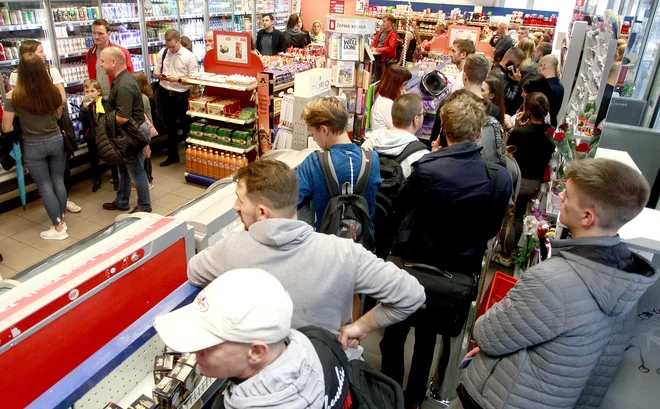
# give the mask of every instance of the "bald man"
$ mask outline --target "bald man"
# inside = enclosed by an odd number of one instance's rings
[[[204,38],[206,49],[207,52],[212,49],[213,49],[214,45],[213,31],[207,31],[205,34]]]
[[[495,48],[494,53],[494,62],[497,63],[501,61],[504,55],[509,49],[513,47],[513,41],[509,34],[508,24],[503,22],[498,24],[498,28],[495,34],[490,41],[490,45]]]
[[[558,77],[558,68],[559,62],[556,56],[552,55],[547,55],[539,60],[538,67],[538,73],[544,76],[548,80],[552,93],[552,98],[550,102],[550,108],[551,106],[550,114],[552,125],[556,127],[557,125],[557,116],[560,110],[564,97],[564,88]]]
[[[100,55],[102,67],[108,75],[115,78],[110,91],[108,102],[111,111],[115,111],[116,124],[129,133],[131,127],[137,127],[145,135],[146,139],[150,140],[150,131],[145,119],[144,109],[141,90],[138,82],[135,78],[127,69],[127,60],[122,50],[116,47],[112,46],[104,49]],[[138,197],[138,205],[130,212],[152,212],[151,205],[148,179],[144,167],[144,154],[142,150],[138,152],[123,152],[129,163],[118,166],[119,176],[119,184],[116,199],[112,202],[102,204],[105,210],[113,210],[126,211],[130,210],[129,202],[132,180],[135,185]]]

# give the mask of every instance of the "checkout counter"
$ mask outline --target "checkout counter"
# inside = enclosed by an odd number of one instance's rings
[[[153,326],[156,317],[190,303],[200,290],[187,282],[186,266],[190,258],[197,252],[215,243],[230,231],[243,228],[238,215],[232,210],[235,199],[235,184],[229,179],[224,179],[209,187],[206,194],[166,217],[154,214],[121,215],[113,225],[62,251],[16,276],[14,288],[0,290],[0,366],[8,376],[0,376],[0,389],[8,391],[0,401],[3,409],[34,408],[101,408],[111,402],[126,408],[142,394],[150,397],[154,384],[153,374],[154,358],[163,354],[164,346]],[[202,377],[197,388],[179,408],[203,407],[221,387],[223,380]],[[302,151],[274,151],[267,156],[284,162],[295,168],[313,151],[309,149]]]

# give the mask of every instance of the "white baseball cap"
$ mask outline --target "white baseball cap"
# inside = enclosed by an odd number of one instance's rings
[[[237,269],[226,272],[216,279],[200,292],[192,303],[168,314],[156,318],[155,327],[165,344],[172,349],[179,352],[193,352],[205,349],[227,341],[242,343],[250,343],[258,341],[273,343],[281,341],[289,335],[293,310],[293,303],[282,285],[274,276],[260,269]]]

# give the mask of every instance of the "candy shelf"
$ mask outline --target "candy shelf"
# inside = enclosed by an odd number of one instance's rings
[[[230,123],[241,125],[245,125],[250,124],[256,121],[255,117],[249,120],[241,120],[215,115],[191,111],[187,111],[187,115],[192,117],[196,117],[214,120]]]
[[[256,89],[257,84],[252,85],[248,86],[241,86],[237,85],[225,84],[209,81],[198,80],[194,79],[189,79],[185,81],[190,84],[201,85],[210,87],[228,89],[238,91],[250,91]]]
[[[285,90],[294,86],[294,82],[290,82],[277,85],[274,86],[274,92]]]

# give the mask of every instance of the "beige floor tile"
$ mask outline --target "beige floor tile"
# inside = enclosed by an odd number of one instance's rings
[[[153,205],[152,206],[152,213],[155,213],[160,215],[165,216],[169,215],[172,211],[171,209],[168,209],[164,207]]]
[[[99,224],[95,222],[88,220],[81,220],[73,225],[69,226],[68,233],[71,236],[75,238],[80,239],[84,238],[101,229],[104,225]]]
[[[172,194],[168,194],[159,199],[152,202],[152,205],[165,208],[174,210],[180,208],[184,204],[189,201],[189,199],[183,198]]]
[[[32,245],[44,239],[40,237],[40,232],[47,230],[45,226],[37,225],[39,226],[32,227],[16,234],[11,238],[27,245]]]
[[[93,219],[94,222],[104,227],[110,226],[115,223],[115,218],[123,212],[109,211],[104,211],[95,215]]]
[[[105,203],[114,201],[116,197],[116,193],[111,189],[109,190],[103,190],[96,193],[86,198],[88,200],[94,203],[101,205]]]
[[[5,257],[13,254],[27,246],[25,244],[12,238],[6,238],[0,241],[0,253]]]
[[[155,187],[154,188],[150,190],[150,197],[152,202],[168,194],[168,193],[158,189],[159,188]]]
[[[15,214],[10,211],[6,211],[8,212],[0,213],[0,226],[5,223],[17,217]]]
[[[0,276],[4,279],[9,279],[13,277],[19,272],[15,270],[8,267],[3,264],[0,263]]]
[[[26,247],[11,255],[4,257],[3,264],[10,268],[19,272],[39,262],[48,257],[48,254],[27,245]]]
[[[189,183],[173,191],[172,194],[188,199],[192,199],[204,193],[206,189],[199,185],[195,185]]]
[[[104,211],[104,210],[101,204],[90,202],[84,202],[84,204],[80,204],[82,211],[76,215],[84,219],[88,219],[93,220],[95,216],[99,213]]]
[[[50,220],[49,216],[46,211],[45,207],[42,207],[35,209],[20,216],[22,217],[29,220],[39,224],[45,221]]]
[[[157,180],[154,188],[160,190],[164,192],[170,193],[184,186],[183,176],[180,182],[170,179],[164,179],[159,181]]]
[[[64,240],[42,240],[37,244],[33,244],[33,247],[38,247],[39,250],[49,255],[52,255],[74,244],[80,240],[75,238],[70,235],[68,239]]]
[[[23,218],[19,217],[9,221],[5,223],[0,227],[5,235],[10,237],[18,233],[26,230],[32,227],[38,226],[39,224]]]
[[[22,206],[20,206],[15,209],[11,210],[11,213],[13,213],[17,215],[22,215],[27,212],[38,208],[42,206],[41,198],[32,202],[26,204],[25,209],[25,211]]]

